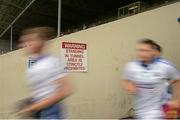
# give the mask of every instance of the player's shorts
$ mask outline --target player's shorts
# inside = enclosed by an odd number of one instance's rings
[[[52,105],[46,108],[41,110],[34,114],[36,115],[34,117],[37,119],[63,119],[63,114],[62,109],[61,109],[59,104],[56,104]]]

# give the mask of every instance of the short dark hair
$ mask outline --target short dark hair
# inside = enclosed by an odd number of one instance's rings
[[[162,47],[157,43],[155,41],[148,38],[145,38],[141,40],[137,43],[144,44],[146,44],[152,46],[153,49],[159,51],[161,53],[162,51]]]
[[[155,46],[155,50],[159,51],[161,53],[162,52],[162,48],[159,44],[155,43],[154,46]]]
[[[21,36],[35,33],[39,34],[40,37],[44,39],[42,40],[48,40],[53,39],[57,37],[57,33],[55,29],[51,27],[31,27],[33,28],[28,28],[22,31],[20,35]]]
[[[144,44],[150,45],[154,50],[155,46],[155,41],[152,40],[147,38],[143,38],[145,39],[142,39],[137,43]]]

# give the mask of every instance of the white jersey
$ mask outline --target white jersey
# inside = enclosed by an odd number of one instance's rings
[[[179,74],[175,67],[169,64],[163,62],[159,60],[157,60],[152,63],[147,65],[145,65],[141,62],[137,61],[131,62],[127,64],[125,69],[123,79],[126,80],[133,81],[131,82],[135,83],[138,88],[138,91],[136,95],[135,96],[135,101],[134,105],[135,110],[135,114],[137,118],[159,118],[163,116],[163,113],[161,109],[161,105],[163,94],[165,90],[165,82],[168,80],[175,80],[180,78]]]
[[[66,74],[64,70],[64,65],[62,61],[54,57],[50,56],[44,56],[42,57],[37,59],[35,63],[31,66],[28,68],[27,73],[28,81],[30,88],[30,89],[32,92],[32,96],[34,101],[37,101],[45,99],[53,95],[54,91],[56,90],[57,86],[58,85],[54,84],[54,81],[63,77],[67,75]]]

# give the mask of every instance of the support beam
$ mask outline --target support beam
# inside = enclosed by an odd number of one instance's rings
[[[58,28],[57,33],[57,37],[60,37],[61,31],[61,0],[58,0],[58,23],[57,30]]]
[[[11,29],[10,40],[10,51],[14,50],[13,49],[13,27],[11,25]]]

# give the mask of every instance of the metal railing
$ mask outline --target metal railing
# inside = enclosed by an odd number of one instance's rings
[[[126,15],[130,15],[139,13],[141,10],[141,2],[139,1],[122,7],[120,8],[118,8],[118,17],[120,17]]]

